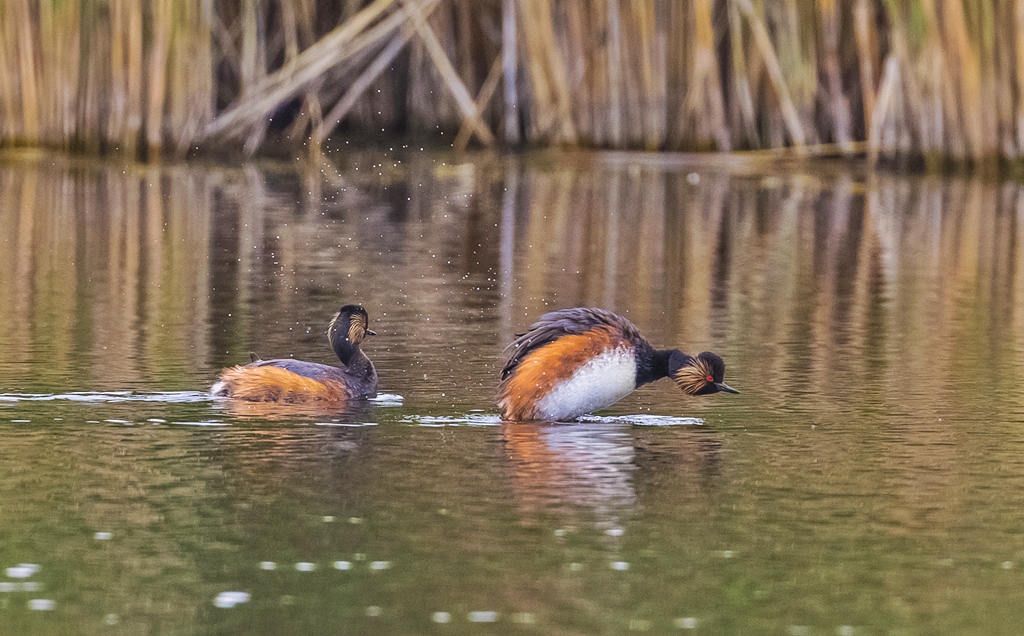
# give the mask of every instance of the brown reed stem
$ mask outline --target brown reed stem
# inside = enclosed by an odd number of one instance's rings
[[[505,142],[511,145],[518,145],[520,141],[519,124],[519,103],[517,83],[518,77],[518,52],[515,4],[515,0],[502,0],[502,57],[504,84],[504,126],[503,130]]]
[[[755,40],[764,62],[765,66],[779,99],[783,117],[793,144],[798,147],[806,144],[806,137],[803,127],[796,109],[769,35],[764,23],[756,14],[749,0],[733,0],[747,19]]]

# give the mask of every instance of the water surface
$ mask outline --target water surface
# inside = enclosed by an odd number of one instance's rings
[[[875,175],[843,165],[728,169],[694,161],[627,155],[462,156],[404,151],[350,153],[317,165],[165,166],[80,163],[48,156],[0,162],[0,575],[0,622],[13,633],[394,633],[1015,634],[1024,622],[1024,195],[1018,183]],[[504,344],[545,310],[591,304],[625,313],[657,345],[720,352],[741,395],[686,398],[665,381],[643,388],[611,409],[573,425],[501,423],[493,399]],[[248,407],[212,400],[205,392],[219,369],[259,355],[330,362],[324,331],[333,311],[349,301],[364,304],[379,335],[365,345],[381,376],[382,399],[341,412]]]

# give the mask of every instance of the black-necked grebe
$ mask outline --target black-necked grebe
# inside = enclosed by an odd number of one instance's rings
[[[339,403],[372,397],[376,394],[377,374],[373,364],[359,347],[366,335],[376,335],[368,327],[368,315],[363,307],[356,305],[344,305],[330,322],[327,333],[332,348],[345,368],[291,359],[255,360],[250,364],[224,369],[211,389],[214,395],[259,402],[305,403],[318,401]]]
[[[499,405],[504,419],[512,421],[548,420],[566,421],[611,405],[640,386],[664,377],[671,377],[683,392],[692,395],[704,395],[719,392],[739,393],[724,383],[725,364],[719,356],[708,351],[692,357],[679,350],[657,350],[642,337],[635,325],[622,316],[597,308],[571,308],[545,314],[508,347],[515,349],[503,370],[499,391]]]

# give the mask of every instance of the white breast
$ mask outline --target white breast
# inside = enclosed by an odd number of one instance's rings
[[[551,421],[567,421],[587,413],[609,406],[636,389],[636,360],[631,349],[623,348],[608,350],[583,365],[569,378],[559,383],[545,396],[538,402],[537,411],[541,418]]]

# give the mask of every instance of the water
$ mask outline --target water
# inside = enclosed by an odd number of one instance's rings
[[[1016,183],[871,175],[842,165],[757,169],[623,155],[543,155],[506,159],[422,153],[355,153],[318,166],[253,165],[244,169],[80,163],[47,156],[5,161],[0,172],[0,633],[389,633],[1014,634],[1024,622],[1024,193]],[[547,309],[594,304],[625,313],[658,345],[720,352],[739,396],[684,397],[666,381],[642,389],[609,410],[573,425],[502,424],[493,399],[504,344]],[[377,335],[365,347],[381,373],[381,399],[335,412],[232,405],[205,394],[219,369],[259,355],[331,361],[323,332],[332,313],[347,301],[366,305]]]

